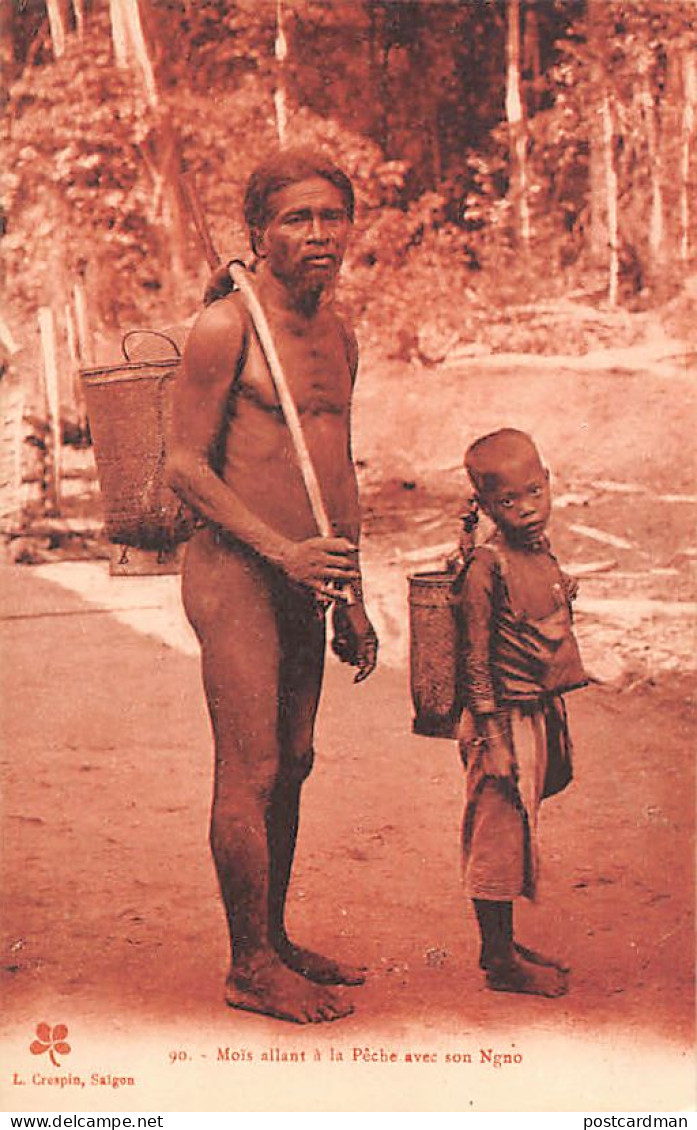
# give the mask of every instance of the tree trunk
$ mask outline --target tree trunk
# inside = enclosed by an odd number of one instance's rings
[[[680,217],[680,258],[683,263],[687,263],[690,257],[690,191],[691,155],[693,147],[697,106],[697,63],[694,55],[686,51],[683,60],[683,79],[684,95],[681,136]]]
[[[528,192],[527,146],[525,120],[521,95],[520,54],[520,0],[509,0],[508,4],[506,105],[510,142],[510,155],[512,170],[511,179],[517,217],[517,235],[525,247],[529,247],[531,232]]]
[[[592,54],[590,74],[593,101],[589,109],[588,141],[589,145],[589,237],[591,260],[598,265],[605,265],[609,240],[607,206],[607,189],[603,107],[606,85],[601,53],[606,37],[606,10],[595,0],[588,0],[587,16],[588,40]]]
[[[73,298],[75,313],[75,323],[77,343],[77,351],[83,365],[88,367],[96,362],[94,340],[90,325],[84,283],[82,279],[74,284],[73,291]]]
[[[85,401],[80,372],[84,364],[80,351],[79,342],[72,305],[68,300],[64,306],[67,346],[71,372],[70,388],[72,401],[77,417],[79,428],[83,435],[87,433],[87,418]]]
[[[606,209],[608,229],[609,269],[608,300],[611,306],[617,305],[619,284],[619,232],[618,209],[618,180],[615,165],[614,149],[615,137],[614,121],[611,102],[608,93],[604,89],[601,104],[604,145],[603,149],[605,178]]]
[[[62,0],[46,0],[46,5],[48,14],[51,38],[54,56],[57,60],[65,53],[66,35],[65,29],[66,21]]]
[[[282,0],[277,0],[276,7],[276,34],[274,47],[276,63],[276,84],[274,94],[274,99],[277,133],[279,146],[283,147],[286,143],[287,133],[287,96],[285,78],[285,61],[288,53],[287,42],[284,30]]]
[[[130,45],[131,51],[138,65],[149,104],[154,108],[158,105],[158,95],[153,64],[149,54],[143,28],[139,4],[139,0],[116,0],[121,6],[122,17]]]
[[[160,154],[160,165],[164,181],[163,204],[162,211],[165,239],[169,251],[170,267],[170,282],[173,286],[172,301],[176,306],[176,296],[177,280],[183,276],[185,269],[185,232],[183,210],[182,189],[180,181],[181,169],[181,153],[171,120],[167,117],[163,122],[159,131],[161,149]]]
[[[134,62],[139,70],[148,103],[153,108],[157,107],[159,101],[154,68],[148,49],[142,23],[139,0],[110,0],[110,12],[115,61],[118,67],[125,68]]]
[[[530,75],[528,111],[534,114],[538,107],[543,83],[542,79],[539,36],[539,21],[537,12],[532,7],[527,10],[525,18],[523,56],[523,67],[525,72]]]
[[[119,69],[126,69],[129,64],[129,44],[126,26],[124,18],[121,0],[109,0],[109,8],[111,24],[112,40],[115,63]]]
[[[76,30],[79,39],[82,39],[84,34],[84,0],[72,0],[73,11],[75,16]]]
[[[55,328],[53,313],[50,307],[41,307],[38,312],[39,327],[43,359],[43,374],[49,430],[51,463],[46,499],[49,511],[56,514],[60,512],[61,442],[60,405]]]
[[[4,347],[11,356],[18,352],[20,348],[15,339],[8,324],[5,320],[2,314],[0,314],[0,341]]]
[[[665,223],[662,178],[662,163],[658,135],[657,114],[651,87],[648,66],[643,66],[639,87],[639,95],[646,138],[651,186],[651,205],[649,221],[649,261],[652,280],[660,280],[664,264],[665,246]]]

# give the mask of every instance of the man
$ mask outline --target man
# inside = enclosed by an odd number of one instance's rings
[[[301,786],[312,766],[314,725],[323,675],[326,603],[334,598],[334,650],[357,669],[356,681],[368,677],[376,664],[377,640],[364,608],[358,563],[359,505],[350,441],[350,408],[357,367],[356,340],[333,310],[333,290],[344,255],[353,216],[353,189],[346,175],[319,153],[287,149],[262,165],[249,179],[244,210],[257,263],[252,282],[264,309],[293,395],[335,537],[318,537],[303,479],[269,371],[241,296],[236,292],[209,305],[191,331],[176,392],[174,434],[169,470],[171,485],[205,522],[188,545],[183,573],[183,605],[200,641],[204,683],[214,734],[216,761],[211,843],[230,932],[232,960],[225,995],[229,1005],[301,1023],[337,1019],[353,1009],[330,985],[361,984],[362,973],[294,944],[285,931],[284,912],[297,834]]]

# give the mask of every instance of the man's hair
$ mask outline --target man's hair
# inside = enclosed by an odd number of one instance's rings
[[[501,464],[507,461],[534,457],[542,466],[542,461],[533,440],[527,433],[511,428],[503,428],[479,438],[466,450],[464,462],[469,477],[477,492],[485,495],[496,488]]]
[[[250,235],[253,251],[257,252],[257,239],[264,231],[272,216],[271,200],[274,194],[286,187],[316,177],[321,177],[335,186],[341,193],[348,218],[352,222],[354,217],[355,201],[353,186],[348,176],[323,151],[302,147],[279,150],[259,165],[250,176],[244,198],[244,216]]]

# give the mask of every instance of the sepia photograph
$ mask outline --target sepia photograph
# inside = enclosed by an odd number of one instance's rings
[[[697,668],[697,0],[1,0],[2,113],[0,367],[0,821],[0,1111],[61,1114],[139,1112],[143,1128],[181,1112],[575,1112],[601,1127],[603,1112],[653,1112],[668,1127],[695,1110],[695,672]]]

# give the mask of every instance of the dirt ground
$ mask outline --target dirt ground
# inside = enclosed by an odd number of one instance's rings
[[[551,431],[548,378],[517,379],[508,420],[539,431],[556,479],[555,541],[564,564],[586,564],[578,634],[599,670],[612,658],[609,677],[568,699],[576,752],[576,782],[542,810],[543,880],[538,903],[519,908],[520,934],[527,943],[567,957],[573,969],[571,992],[558,1002],[488,993],[480,981],[475,927],[460,888],[461,771],[453,742],[412,736],[406,653],[405,573],[436,562],[458,527],[460,441],[484,430],[513,378],[494,373],[485,397],[478,382],[462,419],[424,453],[432,414],[447,412],[463,396],[454,376],[422,372],[416,380],[440,380],[439,403],[408,416],[404,399],[395,396],[392,424],[401,436],[399,460],[384,455],[387,422],[366,393],[357,414],[365,505],[367,589],[384,643],[382,668],[361,688],[330,658],[319,724],[317,767],[306,788],[289,917],[299,939],[369,965],[367,985],[350,992],[357,1011],[347,1020],[312,1031],[226,1010],[221,998],[227,937],[206,841],[211,779],[210,737],[194,650],[176,627],[176,578],[122,579],[114,602],[86,594],[73,565],[3,568],[1,597],[4,809],[2,964],[3,990],[3,1104],[10,1109],[33,1109],[49,1099],[31,1081],[38,1062],[27,1050],[39,1022],[67,1024],[73,1049],[60,1071],[83,1072],[88,1040],[102,1070],[129,1073],[142,1083],[128,1090],[50,1089],[52,1108],[244,1110],[693,1109],[694,620],[690,515],[694,515],[694,467],[679,454],[691,433],[693,387],[684,376],[600,376],[591,390],[557,389],[565,410]],[[316,1075],[264,1075],[259,1060],[269,1046],[320,1053],[322,1069],[337,1050],[352,1068],[318,1089]],[[481,1066],[481,1049],[494,1046],[524,1061],[494,1075]],[[253,1057],[227,1075],[211,1066],[224,1046]],[[396,1051],[396,1069],[355,1057],[355,1049]],[[438,1059],[406,1073],[403,1049],[413,1047]],[[453,1050],[474,1055],[471,1069],[445,1064]],[[634,404],[619,444],[609,425]],[[581,459],[587,430],[606,451]],[[132,627],[113,612],[133,608]],[[172,1049],[190,1060],[170,1064]],[[110,584],[104,562],[92,566]],[[43,1056],[40,1070],[56,1075]]]

